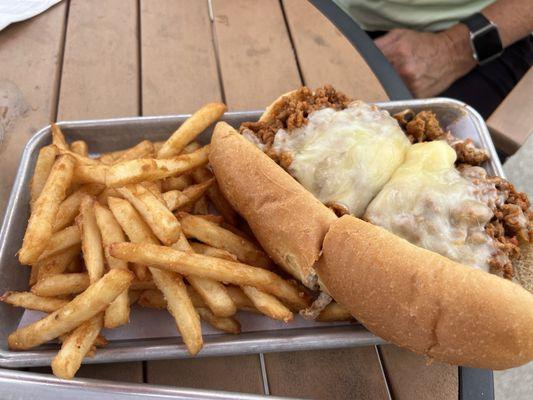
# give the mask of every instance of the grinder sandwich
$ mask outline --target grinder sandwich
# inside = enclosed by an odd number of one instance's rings
[[[508,205],[519,203],[513,190],[490,206],[475,191],[476,187],[453,166],[456,157],[459,161],[486,160],[486,155],[466,142],[444,137],[439,141],[412,146],[409,141],[423,141],[420,134],[413,140],[413,123],[410,131],[405,129],[404,115],[397,117],[401,125],[392,123],[379,109],[377,113],[362,102],[355,105],[340,95],[313,96],[315,100],[309,104],[309,93],[299,90],[277,100],[257,123],[244,124],[242,136],[224,122],[217,125],[212,140],[210,162],[226,197],[247,221],[264,248],[277,263],[309,287],[315,288],[318,274],[321,289],[326,290],[370,330],[387,340],[442,361],[477,367],[499,369],[518,365],[533,360],[533,295],[517,284],[485,271],[519,279],[524,286],[531,283],[531,270],[528,211],[520,213]],[[390,203],[391,194],[403,187],[401,178],[420,168],[425,176],[429,173],[417,158],[425,146],[441,163],[444,179],[454,179],[470,198],[465,204],[478,213],[466,213],[471,225],[458,224],[473,237],[462,237],[464,245],[470,239],[492,245],[497,251],[487,253],[504,261],[495,264],[490,258],[481,262],[481,267],[454,257],[452,253],[442,255],[423,240],[417,242],[403,232],[384,225],[391,232],[347,214],[338,219],[325,203],[339,214],[350,213],[372,221],[383,207],[373,206],[374,202]],[[386,154],[366,154],[360,150],[370,144],[372,132],[377,132],[378,139],[386,148]],[[320,193],[303,178],[316,175],[330,185]],[[288,136],[306,125],[315,127],[302,133],[312,139],[307,143]],[[499,237],[482,229],[488,219],[493,226],[501,228]],[[503,209],[513,209],[516,219],[495,214]],[[408,220],[415,214],[412,206],[400,210]],[[425,132],[436,131],[431,119],[426,118]],[[356,179],[357,185],[350,190],[342,186],[349,179]],[[319,148],[330,150],[329,158],[320,156]],[[289,115],[290,121],[278,122],[283,111]],[[416,197],[407,196],[406,204],[418,204]],[[456,232],[455,221],[447,221],[451,230]],[[312,172],[306,171],[302,161],[308,161]],[[492,219],[482,206],[487,206],[494,214]],[[337,184],[330,184],[336,177],[331,171],[338,171]],[[350,130],[363,132],[350,137]],[[401,169],[411,159],[411,168]],[[390,207],[390,213],[398,213],[398,208]],[[514,249],[505,253],[504,244]],[[311,148],[310,152],[302,152],[301,148]],[[371,161],[363,166],[362,159]],[[343,115],[334,114],[349,109]]]

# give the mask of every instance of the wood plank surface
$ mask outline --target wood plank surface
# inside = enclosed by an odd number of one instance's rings
[[[143,115],[154,115],[188,113],[193,112],[207,102],[221,101],[221,95],[214,49],[207,1],[171,0],[141,0],[141,45],[142,67],[142,93]]]
[[[136,0],[101,0],[96,3],[82,0],[71,0],[68,20],[58,113],[58,120],[73,119],[109,118],[138,115],[140,106],[139,87],[137,4]]]
[[[351,97],[367,101],[386,101],[388,98],[383,88],[364,60],[345,37],[341,34],[329,20],[307,0],[283,0],[284,7],[289,28],[292,36],[304,83],[313,88],[329,83]]]
[[[260,109],[265,107],[281,94],[301,86],[301,82],[295,58],[281,8],[278,0],[213,0],[215,36],[217,42],[222,80],[227,104],[231,110],[241,110]]]
[[[58,107],[58,119],[71,120],[139,115],[139,63],[137,47],[138,41],[137,2],[132,0],[100,0],[97,7],[94,3],[80,0],[71,0],[68,18],[63,69]],[[143,382],[143,363],[139,362],[106,364],[94,366],[83,366],[77,376],[131,382]]]
[[[0,186],[0,219],[3,216],[23,148],[30,137],[55,118],[59,71],[61,63],[62,48],[67,2],[61,2],[44,13],[29,20],[11,25],[0,33],[0,169],[1,173]]]
[[[339,399],[351,399],[372,400],[387,399],[386,385],[381,373],[378,358],[373,346],[353,348],[265,354],[265,361],[271,395],[305,398],[334,400]]]
[[[533,92],[533,68],[530,69],[488,119],[487,124],[491,130],[492,136],[495,144],[497,148],[509,154],[513,154],[520,146],[524,144],[528,136],[533,133]]]
[[[458,396],[458,369],[457,367],[434,362],[430,364],[426,357],[417,355],[407,350],[391,345],[384,345],[380,347],[384,365],[389,382],[392,396],[396,400],[409,400],[413,399],[426,400],[457,400]]]
[[[147,363],[147,381],[152,384],[156,384],[205,389],[232,391],[247,393],[263,394],[263,389],[260,371],[259,359],[257,355],[248,355],[244,356],[199,358],[176,360],[151,361]]]

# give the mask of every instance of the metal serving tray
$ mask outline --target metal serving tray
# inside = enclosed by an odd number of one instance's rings
[[[204,347],[198,356],[214,356],[286,351],[364,346],[384,343],[381,339],[369,332],[362,326],[353,324],[339,325],[325,324],[319,327],[293,329],[289,327],[284,329],[243,333],[239,335],[213,334],[204,336]],[[20,247],[29,214],[29,186],[39,149],[51,142],[50,126],[46,126],[35,134],[25,147],[7,208],[0,235],[0,293],[10,290],[27,290],[29,268],[19,265],[16,254]],[[98,153],[122,149],[133,145],[144,139],[164,140],[189,116],[176,116],[127,118],[116,119],[64,122],[59,123],[68,141],[84,139],[93,153]],[[443,98],[439,99],[398,101],[376,104],[392,113],[408,108],[415,110],[433,110],[443,125],[459,138],[471,137],[474,143],[490,151],[492,162],[486,166],[490,173],[503,176],[502,168],[485,124],[477,112],[462,102]],[[189,357],[180,337],[109,341],[108,346],[99,350],[94,357],[84,360],[89,363],[179,358]],[[23,367],[48,365],[57,351],[56,346],[44,345],[31,351],[17,352],[7,349],[7,337],[19,324],[23,310],[0,303],[0,367]],[[237,127],[241,122],[259,119],[260,111],[226,113],[222,119]],[[200,136],[199,141],[208,143],[211,133],[210,129]]]

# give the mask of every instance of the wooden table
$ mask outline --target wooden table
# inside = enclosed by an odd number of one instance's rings
[[[0,33],[0,210],[4,210],[23,146],[33,133],[51,121],[188,113],[210,101],[224,101],[231,110],[261,109],[280,94],[304,84],[314,87],[329,83],[353,97],[369,101],[387,100],[385,92],[363,59],[331,24],[305,0],[101,0],[97,1],[66,0],[31,20],[10,26]],[[435,364],[428,366],[423,358],[392,346],[381,346],[379,354],[374,347],[339,350],[265,354],[264,359],[270,394],[330,399],[339,398],[387,399],[386,385],[381,372],[381,359],[392,394],[397,399],[458,399],[458,368]],[[83,366],[77,376],[114,380],[258,393],[264,393],[259,355],[157,361]],[[35,368],[34,371],[49,372],[49,368]]]

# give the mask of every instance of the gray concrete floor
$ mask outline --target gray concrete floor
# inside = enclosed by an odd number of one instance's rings
[[[494,371],[495,400],[529,400],[533,399],[533,362],[520,367],[502,371]]]

